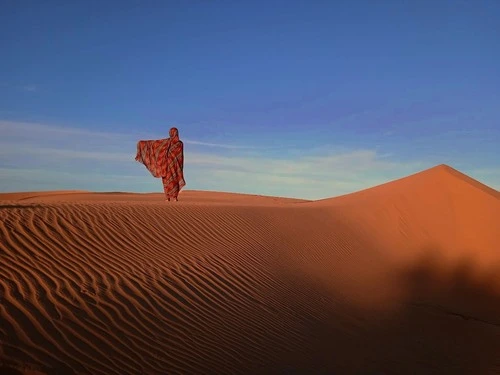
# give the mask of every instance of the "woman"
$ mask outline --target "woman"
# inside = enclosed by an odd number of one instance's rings
[[[183,151],[183,143],[179,138],[178,129],[174,127],[169,130],[169,138],[157,140],[142,140],[137,143],[137,152],[135,160],[144,164],[153,176],[157,178],[162,178],[162,180],[166,201],[173,199],[178,202],[178,195],[180,191],[186,184],[183,174],[183,166],[184,162]]]

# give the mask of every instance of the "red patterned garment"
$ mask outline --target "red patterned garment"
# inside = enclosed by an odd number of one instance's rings
[[[183,142],[180,141],[177,128],[171,128],[169,133],[170,137],[165,139],[155,140],[142,140],[137,143],[137,152],[135,160],[145,165],[152,175],[157,178],[162,178],[165,196],[169,200],[172,198],[177,199],[178,194],[182,188],[186,185],[183,174],[183,166],[184,162],[183,151]]]

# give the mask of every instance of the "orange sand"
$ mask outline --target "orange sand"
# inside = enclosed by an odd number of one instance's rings
[[[444,165],[373,188],[336,198],[314,201],[211,192],[183,191],[178,202],[165,203],[161,194],[101,193],[74,191],[0,194],[0,372],[7,374],[412,374],[499,374],[500,370],[500,193]]]

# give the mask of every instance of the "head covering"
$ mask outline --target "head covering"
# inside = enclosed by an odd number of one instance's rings
[[[169,132],[169,137],[175,139],[175,138],[178,139],[179,137],[179,133],[177,128],[176,127],[172,127]]]

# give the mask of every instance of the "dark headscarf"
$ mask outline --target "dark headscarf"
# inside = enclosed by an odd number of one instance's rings
[[[177,128],[176,127],[172,127],[169,132],[169,136],[172,140],[172,142],[177,142],[179,139],[179,133]]]

